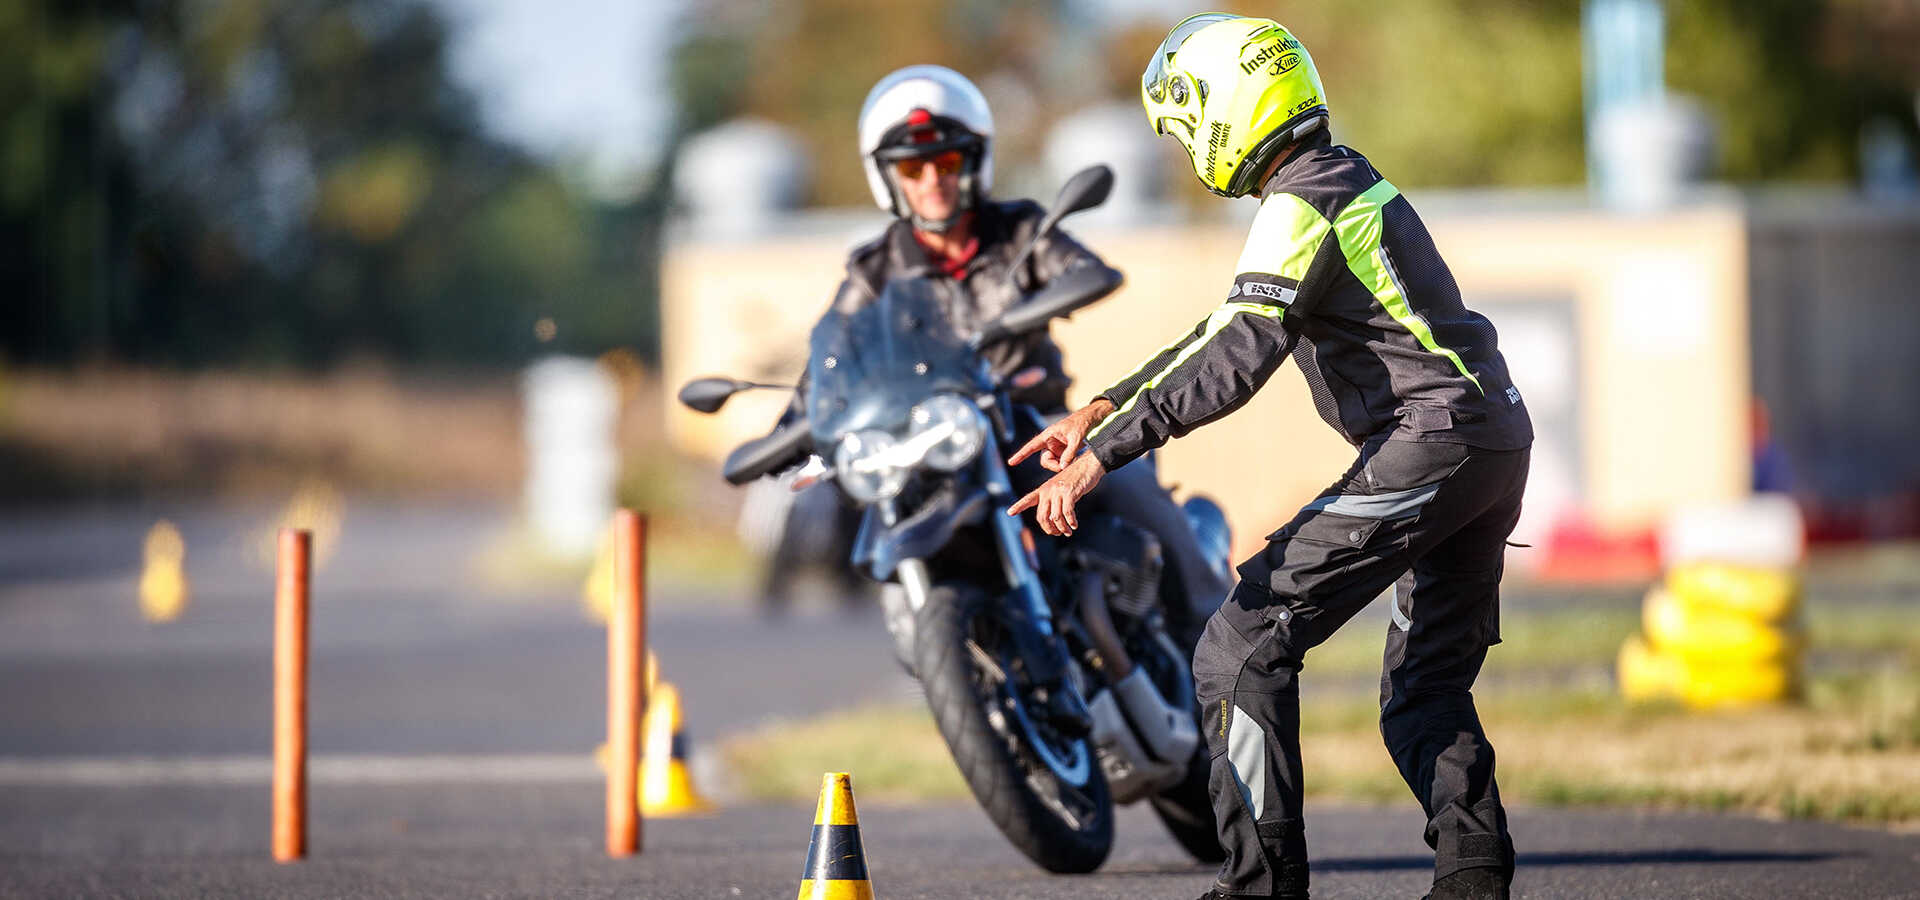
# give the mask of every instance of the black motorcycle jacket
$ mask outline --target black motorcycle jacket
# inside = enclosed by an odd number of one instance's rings
[[[1464,306],[1457,284],[1411,204],[1358,153],[1323,136],[1293,151],[1270,177],[1225,302],[1197,326],[1099,395],[1116,408],[1088,437],[1089,448],[1109,470],[1244,405],[1290,354],[1298,361],[1319,415],[1355,447],[1377,438],[1448,442],[1495,450],[1526,448],[1532,442],[1531,422],[1496,344],[1496,331],[1487,319]]]
[[[1099,257],[1057,228],[1039,240],[1031,255],[1011,280],[1007,270],[1044,217],[1044,209],[1029,200],[1007,202],[982,202],[977,208],[972,230],[979,243],[976,253],[950,276],[917,241],[908,222],[895,220],[879,238],[853,249],[847,263],[847,274],[834,297],[834,309],[851,312],[874,300],[892,278],[929,277],[957,332],[971,333],[1065,272],[1087,265],[1106,265]],[[983,347],[983,355],[1001,379],[1030,367],[1040,366],[1046,374],[1038,383],[1010,389],[1013,401],[1048,411],[1065,409],[1065,393],[1072,380],[1064,370],[1062,352],[1044,329]]]

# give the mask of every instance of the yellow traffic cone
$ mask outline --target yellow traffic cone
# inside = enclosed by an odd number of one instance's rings
[[[826,773],[823,778],[805,869],[797,900],[872,900],[873,894],[868,874],[848,773]]]
[[[614,571],[614,544],[612,527],[608,527],[602,532],[593,561],[581,588],[581,601],[589,617],[594,621],[603,623],[607,621],[612,602]]]
[[[183,566],[185,551],[183,538],[177,528],[169,521],[162,519],[150,529],[144,543],[144,562],[138,586],[140,610],[147,621],[159,623],[173,621],[180,616],[188,602],[189,589]]]
[[[670,682],[658,681],[649,691],[644,729],[644,740],[639,801],[643,817],[651,818],[672,817],[711,811],[712,806],[694,787],[686,760],[687,749],[681,705],[677,689]]]

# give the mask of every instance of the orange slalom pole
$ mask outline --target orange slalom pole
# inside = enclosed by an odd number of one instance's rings
[[[606,802],[606,853],[615,858],[640,853],[642,830],[637,797],[640,725],[644,702],[642,696],[642,658],[646,644],[644,607],[646,518],[631,509],[618,510],[614,522],[614,583],[608,621],[608,770]]]
[[[272,785],[272,853],[276,862],[297,862],[306,856],[307,676],[311,534],[308,530],[284,528],[279,531],[275,604],[274,689],[274,763]]]

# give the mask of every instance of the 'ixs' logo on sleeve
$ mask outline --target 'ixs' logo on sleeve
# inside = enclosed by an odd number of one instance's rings
[[[1264,46],[1252,56],[1241,61],[1240,66],[1247,75],[1254,74],[1264,67],[1269,68],[1269,74],[1278,75],[1290,70],[1299,64],[1299,52],[1303,46],[1294,38],[1287,38]]]
[[[1296,289],[1258,281],[1236,282],[1229,294],[1229,298],[1241,296],[1266,298],[1284,306],[1290,305],[1298,294]]]

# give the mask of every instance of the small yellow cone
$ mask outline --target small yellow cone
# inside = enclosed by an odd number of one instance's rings
[[[160,623],[173,621],[180,616],[187,604],[189,593],[188,584],[184,571],[184,541],[177,528],[169,521],[163,519],[156,523],[147,534],[144,544],[144,561],[138,587],[140,610],[147,621]]]
[[[613,530],[609,527],[602,532],[592,564],[581,589],[581,601],[591,619],[603,623],[607,621],[612,602],[614,571],[614,551]]]
[[[647,818],[674,817],[710,811],[713,806],[694,788],[687,762],[687,744],[680,700],[676,686],[661,680],[653,685],[648,695],[639,796],[642,815]]]
[[[872,900],[873,894],[868,874],[848,773],[825,773],[823,779],[803,877],[797,900]]]

